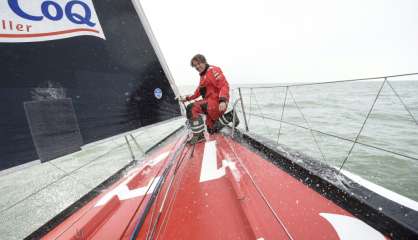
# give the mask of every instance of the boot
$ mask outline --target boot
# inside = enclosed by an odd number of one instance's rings
[[[197,143],[205,141],[205,137],[203,132],[199,132],[201,133],[193,133],[193,135],[188,141],[189,144],[193,145]]]
[[[199,142],[205,141],[205,139],[204,132],[205,128],[204,124],[203,119],[200,115],[197,119],[193,120],[190,121],[190,124],[193,135],[188,141],[189,144],[195,144]]]
[[[221,117],[223,121],[227,123],[227,124],[233,122],[234,118],[235,115],[235,127],[237,127],[239,125],[240,121],[237,114],[235,113],[237,112],[235,112],[231,110],[232,111],[230,111],[226,113]]]
[[[236,113],[232,111],[226,113],[219,118],[214,124],[212,128],[207,131],[211,134],[212,134],[216,133],[222,130],[223,128],[224,127],[230,123],[233,122],[233,117],[235,114],[235,127],[237,127],[239,123],[240,122]]]
[[[213,127],[212,128],[208,128],[208,133],[211,134],[218,133],[225,125],[220,122],[220,120],[217,120],[213,125]]]

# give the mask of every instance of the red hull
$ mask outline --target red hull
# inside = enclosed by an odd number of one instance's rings
[[[207,142],[181,148],[184,137],[152,154],[142,166],[133,170],[107,190],[98,196],[46,235],[43,239],[130,239],[140,218],[144,213],[146,206],[157,183],[171,160],[173,164],[162,186],[138,233],[137,239],[144,239],[148,236],[152,239],[348,239],[387,239],[383,235],[279,168],[242,145],[222,135],[209,136]]]

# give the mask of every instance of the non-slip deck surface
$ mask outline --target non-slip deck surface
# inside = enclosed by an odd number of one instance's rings
[[[81,237],[96,239],[130,239],[142,215],[146,214],[145,220],[139,229],[138,239],[214,239],[386,239],[383,235],[355,217],[272,164],[238,143],[222,135],[207,136],[207,141],[193,146],[183,145],[184,136],[176,139],[170,144],[150,155],[144,165],[131,171],[126,177],[122,179],[52,231],[44,239],[67,239]],[[164,181],[151,208],[146,212],[146,206],[162,177]],[[167,177],[163,174],[165,170],[169,171]]]

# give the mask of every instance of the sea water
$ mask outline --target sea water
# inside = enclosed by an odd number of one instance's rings
[[[231,103],[239,97],[237,88],[240,87],[249,130],[269,139],[303,153],[338,169],[342,168],[360,176],[365,179],[405,196],[418,201],[418,122],[418,81],[402,81],[394,80],[389,82],[377,81],[360,81],[285,87],[273,87],[265,85],[241,86],[231,86]],[[195,86],[179,86],[182,94],[193,93]],[[238,106],[241,121],[240,128],[244,131],[245,123],[240,102]]]

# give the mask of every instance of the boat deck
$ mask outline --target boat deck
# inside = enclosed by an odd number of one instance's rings
[[[221,134],[206,137],[208,141],[191,146],[183,143],[186,136],[182,136],[149,156],[141,167],[134,169],[110,188],[98,196],[44,237],[44,239],[76,239],[82,237],[93,239],[307,239],[388,239],[379,232],[324,197],[273,164],[239,143]]]

